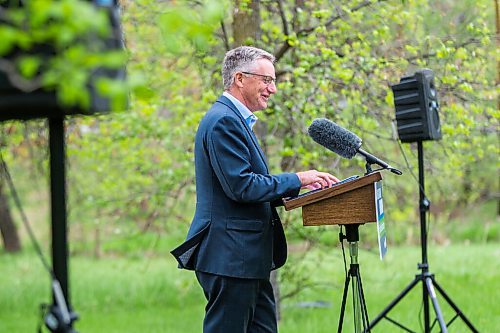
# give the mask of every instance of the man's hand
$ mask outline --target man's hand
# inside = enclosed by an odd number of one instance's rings
[[[300,181],[303,188],[313,189],[329,187],[335,183],[340,182],[338,178],[328,173],[324,172],[320,172],[316,170],[307,170],[309,171],[298,172],[296,173]]]

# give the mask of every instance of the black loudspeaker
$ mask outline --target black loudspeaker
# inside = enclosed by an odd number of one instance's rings
[[[438,140],[442,138],[441,131],[439,113],[439,105],[434,80],[434,75],[432,70],[428,69],[417,70],[414,75],[401,78],[399,83],[391,86],[394,96],[394,101],[396,112],[396,116],[397,128],[399,137],[402,142],[415,142],[427,140]]]
[[[86,86],[90,96],[90,106],[86,108],[61,105],[54,91],[47,90],[40,88],[28,92],[18,89],[12,82],[8,74],[0,69],[0,121],[15,119],[26,120],[36,118],[58,117],[78,114],[89,115],[97,113],[109,112],[111,107],[109,98],[101,95],[96,88],[96,83],[99,78],[105,78],[115,81],[123,81],[127,78],[125,64],[118,68],[96,67],[90,74]],[[101,51],[119,50],[124,48],[117,0],[86,0],[107,13],[111,28],[111,34],[99,40]],[[49,60],[51,56],[55,55],[55,50],[49,45],[35,45],[28,51],[17,49],[12,51],[8,54],[3,56],[4,60],[12,62],[20,55],[33,54],[45,60]],[[11,8],[24,8],[23,1],[0,1],[0,9],[6,12]],[[9,22],[0,20],[0,24],[9,25]]]

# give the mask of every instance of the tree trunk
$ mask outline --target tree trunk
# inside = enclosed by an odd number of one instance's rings
[[[3,239],[4,249],[8,252],[20,252],[21,248],[20,240],[8,204],[7,198],[3,192],[3,183],[0,183],[0,233]]]
[[[260,15],[260,0],[254,0],[246,1],[236,0],[234,7],[233,22],[232,26],[234,43],[233,46],[236,47],[249,44],[249,40],[256,41],[260,39],[260,22],[261,24]],[[245,5],[241,6],[243,2]]]

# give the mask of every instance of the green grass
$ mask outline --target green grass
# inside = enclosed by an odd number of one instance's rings
[[[464,313],[480,332],[495,332],[500,326],[500,311],[497,304],[500,293],[496,287],[500,272],[500,248],[494,244],[476,246],[457,246],[429,248],[429,257],[430,271],[435,274],[436,280],[452,300]],[[331,287],[305,292],[286,305],[281,331],[286,333],[299,332],[332,332],[337,328],[342,296],[344,277],[340,254],[338,259],[333,255],[330,262],[325,262],[321,270],[311,272],[321,277],[320,281],[331,281]],[[383,262],[379,261],[378,254],[362,251],[359,256],[361,273],[369,317],[373,319],[414,279],[417,269],[417,263],[421,261],[420,248],[389,248],[389,253]],[[388,315],[417,332],[423,332],[419,323],[423,322],[422,295],[422,284],[418,283]],[[331,307],[326,309],[300,308],[294,305],[301,301],[331,301]],[[404,332],[388,322],[384,319],[374,327],[374,332]],[[351,294],[349,294],[347,312],[344,318],[344,331],[352,332]],[[454,313],[442,296],[438,294],[439,303],[446,321],[453,317]],[[449,332],[470,332],[458,318],[450,328]],[[431,307],[431,321],[435,318]]]
[[[79,332],[106,333],[121,332],[201,332],[205,300],[192,272],[178,270],[173,259],[167,253],[162,257],[104,258],[99,260],[78,256],[70,259],[70,291],[72,305],[81,318],[74,325]],[[493,243],[485,245],[457,245],[446,247],[429,247],[430,270],[434,273],[439,284],[472,322],[480,332],[495,332],[500,326],[500,311],[497,303],[500,298],[498,283],[500,276],[500,247]],[[50,302],[49,280],[37,258],[33,254],[13,255],[2,254],[0,258],[0,332],[35,332],[40,319],[39,304]],[[344,280],[344,271],[340,249],[332,248],[315,268],[309,270],[314,280],[322,284],[283,301],[280,333],[327,332],[336,331],[337,327]],[[376,253],[361,251],[359,256],[362,278],[370,319],[374,318],[414,277],[418,271],[416,265],[420,260],[420,251],[419,247],[405,248],[390,248],[386,259],[381,262]],[[391,311],[391,317],[396,318],[417,332],[422,332],[418,319],[422,318],[421,283]],[[300,308],[298,303],[311,301],[326,301],[331,307],[321,308]],[[352,332],[351,295],[344,321],[344,332]],[[374,328],[373,332],[403,332],[383,321]],[[447,321],[454,315],[444,299],[438,294],[440,305]],[[450,332],[469,332],[458,318],[450,328]],[[314,258],[319,253],[311,252],[307,258]],[[285,292],[290,287],[283,283],[282,288]]]

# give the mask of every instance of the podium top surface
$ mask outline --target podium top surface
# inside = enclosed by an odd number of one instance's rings
[[[368,175],[356,178],[337,185],[335,184],[331,187],[323,189],[307,192],[295,197],[284,198],[283,200],[284,206],[287,211],[307,205],[357,189],[376,182],[382,179],[382,176],[380,172],[375,172]]]

